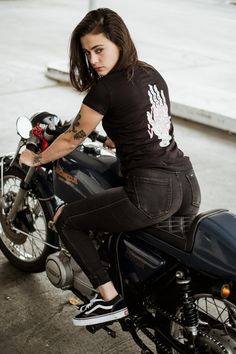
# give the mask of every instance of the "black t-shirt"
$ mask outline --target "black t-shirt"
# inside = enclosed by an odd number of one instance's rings
[[[121,163],[123,173],[127,174],[130,170],[138,168],[160,168],[173,171],[179,171],[191,168],[191,164],[188,157],[184,156],[183,152],[179,150],[174,139],[170,110],[170,103],[167,85],[162,77],[155,69],[138,64],[135,68],[133,78],[129,80],[125,71],[119,71],[113,72],[99,79],[95,86],[93,86],[82,102],[86,105],[104,115],[102,122],[104,130],[107,134],[114,142],[116,146],[116,151]]]

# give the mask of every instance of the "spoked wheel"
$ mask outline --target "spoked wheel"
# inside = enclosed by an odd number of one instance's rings
[[[38,190],[37,196],[31,191],[27,192],[14,221],[12,224],[7,223],[6,218],[12,206],[20,187],[21,182],[25,175],[18,169],[13,167],[4,176],[3,187],[4,194],[0,211],[0,248],[4,254],[12,264],[23,271],[34,272],[44,271],[45,267],[45,262],[48,255],[52,252],[52,248],[46,244],[51,244],[53,239],[53,232],[49,229],[47,225],[50,218],[49,206],[48,201],[38,199],[38,194],[40,194],[39,186],[37,186]]]
[[[236,306],[227,300],[217,298],[209,294],[199,294],[194,296],[196,308],[198,309],[199,317],[199,325],[198,330],[199,332],[196,341],[199,353],[204,354],[232,354],[236,353]],[[171,335],[182,343],[185,343],[185,329],[179,324],[172,322],[171,327]],[[181,310],[178,310],[176,315],[179,319],[180,317]],[[172,354],[178,354],[174,349]]]

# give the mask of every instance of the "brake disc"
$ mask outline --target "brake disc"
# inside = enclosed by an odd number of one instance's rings
[[[14,244],[20,245],[25,243],[27,238],[27,237],[25,234],[19,233],[13,230],[12,231],[12,226],[6,222],[6,215],[3,215],[2,210],[0,210],[0,220],[2,227],[4,233],[7,238],[11,240]]]

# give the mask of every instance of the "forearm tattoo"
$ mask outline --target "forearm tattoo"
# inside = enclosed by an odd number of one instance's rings
[[[81,117],[81,113],[79,112],[72,123],[71,128],[71,129],[73,132],[77,132],[77,128],[78,128],[80,124],[79,121]]]
[[[41,163],[42,157],[39,153],[39,155],[35,155],[33,161],[33,165],[40,165]]]
[[[72,123],[70,128],[68,129],[66,133],[74,133],[73,136],[73,137],[75,140],[84,139],[86,136],[86,132],[85,134],[84,130],[78,130],[80,124],[79,121],[81,117],[81,113],[79,112]]]
[[[84,139],[86,137],[86,133],[82,130],[79,131],[74,134],[74,138],[75,140]]]

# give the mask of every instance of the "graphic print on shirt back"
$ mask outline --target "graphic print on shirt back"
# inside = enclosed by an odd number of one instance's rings
[[[148,129],[149,136],[152,140],[154,133],[161,140],[159,145],[162,147],[167,147],[170,143],[171,137],[169,133],[170,127],[170,117],[168,113],[168,108],[165,97],[164,93],[162,90],[159,92],[156,85],[148,85],[149,87],[148,93],[151,106],[151,111],[147,111]]]

